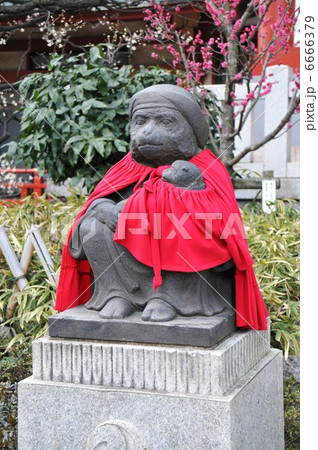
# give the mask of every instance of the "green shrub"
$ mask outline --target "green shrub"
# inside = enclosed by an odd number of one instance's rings
[[[271,318],[272,344],[284,350],[286,357],[290,350],[294,353],[298,353],[299,325],[299,214],[295,208],[286,205],[283,201],[278,201],[275,213],[263,214],[258,204],[251,204],[242,211],[251,253],[255,261],[255,272]],[[45,242],[52,257],[57,273],[60,263],[61,251],[68,229],[80,207],[84,202],[84,197],[74,194],[65,202],[55,199],[49,202],[43,197],[38,201],[28,198],[20,205],[13,205],[9,208],[0,205],[0,223],[8,228],[8,234],[17,255],[21,255],[22,248],[32,223],[39,225]],[[17,294],[17,306],[13,317],[6,324],[11,327],[14,336],[10,344],[33,338],[46,329],[48,315],[52,314],[55,297],[55,287],[50,284],[37,256],[34,254],[28,276],[31,289]],[[12,294],[13,284],[12,275],[0,254],[0,319],[5,319],[7,305]]]
[[[10,142],[9,155],[18,164],[23,161],[28,168],[36,164],[40,171],[47,170],[54,182],[59,183],[71,177],[76,185],[83,177],[88,188],[98,182],[108,168],[119,160],[129,148],[129,127],[128,104],[130,97],[136,92],[152,84],[173,83],[175,78],[170,72],[156,67],[134,69],[130,66],[124,66],[118,69],[106,67],[102,46],[91,48],[89,53],[76,55],[61,55],[53,54],[49,63],[49,72],[44,74],[34,73],[24,78],[19,87],[19,92],[25,101],[22,108],[21,131],[17,141]]]
[[[73,194],[67,203],[56,199],[49,202],[43,195],[38,201],[29,196],[19,205],[8,203],[8,207],[0,205],[0,224],[6,228],[10,242],[18,258],[20,258],[23,246],[27,238],[27,234],[32,224],[39,225],[42,236],[54,263],[54,269],[58,275],[62,247],[71,224],[84,201],[84,197]],[[4,323],[10,330],[13,336],[10,340],[10,347],[23,343],[31,342],[33,338],[46,332],[48,316],[55,312],[53,308],[55,300],[56,288],[49,281],[37,254],[33,253],[31,264],[27,276],[30,285],[30,289],[20,292],[16,296],[17,303],[13,317]],[[6,320],[8,304],[13,294],[13,277],[2,254],[0,254],[0,321]],[[9,343],[4,341],[6,345]]]
[[[269,215],[262,213],[259,205],[251,204],[242,211],[247,232],[250,249],[255,261],[255,269],[263,295],[270,313],[272,324],[272,343],[284,350],[286,355],[290,349],[296,353],[298,348],[299,324],[299,212],[295,209],[287,206],[282,202],[278,202],[276,212]],[[0,345],[1,362],[0,367],[0,414],[3,418],[2,430],[0,434],[0,448],[14,448],[14,444],[10,447],[8,442],[16,443],[16,382],[28,375],[30,368],[30,348],[32,340],[46,332],[48,316],[54,312],[53,306],[55,299],[55,287],[50,284],[37,256],[34,253],[28,276],[32,288],[17,295],[17,305],[12,318],[5,321],[7,305],[13,292],[13,278],[2,255],[0,255],[0,321],[4,321],[4,325],[10,327],[13,337],[3,341]],[[0,223],[7,227],[9,238],[18,257],[21,256],[21,251],[31,224],[39,225],[43,237],[53,261],[57,274],[61,256],[61,249],[70,225],[84,200],[83,196],[73,194],[66,203],[56,198],[49,202],[43,197],[36,201],[30,197],[26,199],[19,205],[11,204],[10,208],[0,205]],[[299,384],[290,377],[285,382],[285,433],[287,450],[297,449],[299,440]]]
[[[7,382],[5,383],[0,382],[0,448],[10,450],[15,450],[17,447],[17,387],[16,383],[11,383]]]
[[[255,262],[255,271],[261,291],[269,312],[271,321],[272,345],[283,349],[287,358],[289,351],[297,355],[299,349],[300,283],[299,275],[300,227],[299,211],[290,205],[290,201],[276,201],[276,212],[269,214],[263,214],[259,203],[252,203],[242,211],[250,250]]]
[[[284,378],[284,408],[285,430],[285,446],[286,450],[294,450],[300,448],[300,384],[293,376],[288,378]]]
[[[28,347],[21,346],[20,348],[12,349],[9,355],[2,356],[0,363],[0,448],[11,450],[15,450],[17,447],[17,422],[18,418],[17,409],[17,383],[31,374],[31,354]]]
[[[128,104],[132,95],[144,88],[156,84],[175,84],[177,76],[170,71],[157,67],[146,68],[142,66],[136,69],[129,65],[118,68],[109,67],[102,46],[92,46],[88,52],[77,55],[52,55],[49,62],[49,73],[34,73],[24,78],[19,85],[19,91],[23,100],[21,124],[21,132],[17,139],[9,144],[9,158],[13,159],[16,165],[22,162],[28,167],[36,165],[41,173],[46,169],[54,182],[59,183],[70,177],[74,185],[83,179],[85,185],[89,188],[99,182],[106,170],[120,159],[129,150],[130,130]],[[218,110],[214,94],[210,93],[205,97],[204,102],[212,118],[211,129],[217,139]]]

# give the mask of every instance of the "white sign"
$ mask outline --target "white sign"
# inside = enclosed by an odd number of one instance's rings
[[[275,212],[276,191],[276,182],[275,178],[270,180],[262,180],[262,208],[265,213]]]

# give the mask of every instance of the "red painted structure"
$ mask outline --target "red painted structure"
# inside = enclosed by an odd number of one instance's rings
[[[1,183],[2,188],[3,186],[8,188],[13,187],[20,189],[20,193],[19,195],[20,199],[24,198],[31,194],[40,196],[44,194],[44,189],[48,186],[44,182],[43,177],[38,175],[37,169],[22,169],[16,168],[18,169],[0,169],[0,173],[8,173],[26,175],[31,175],[33,178],[33,180],[29,182],[18,182],[17,184]],[[8,201],[16,201],[16,199],[2,199]]]
[[[279,5],[285,9],[286,9],[287,0],[277,0],[270,5],[266,14],[265,18],[268,19],[268,23],[261,25],[258,32],[258,53],[262,52],[267,46],[271,40],[273,36],[273,31],[270,25],[279,19],[278,11]],[[289,50],[286,55],[282,50],[275,58],[275,60],[269,63],[268,66],[282,64],[292,67],[294,74],[300,66],[300,47],[294,45],[294,36],[292,32],[289,43]],[[257,65],[254,71],[254,75],[260,75],[262,70],[262,63]],[[295,10],[295,0],[294,0],[289,12],[290,16],[294,14]]]

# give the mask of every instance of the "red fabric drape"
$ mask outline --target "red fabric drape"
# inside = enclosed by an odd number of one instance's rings
[[[161,270],[192,272],[208,269],[223,263],[232,258],[236,267],[236,326],[258,329],[267,329],[266,318],[268,314],[257,284],[247,243],[242,231],[243,227],[241,216],[235,197],[231,181],[224,166],[209,150],[205,149],[189,161],[200,167],[207,189],[197,191],[178,188],[162,180],[161,176],[164,166],[156,169],[136,164],[129,153],[109,170],[85,203],[71,229],[63,249],[60,279],[57,294],[56,309],[61,311],[86,302],[90,296],[90,282],[91,270],[88,262],[74,260],[69,253],[68,246],[74,228],[91,203],[98,198],[104,197],[133,183],[137,183],[134,194],[128,199],[119,218],[114,240],[128,249],[136,259],[154,269],[154,288],[161,284]],[[202,218],[205,213],[218,215],[212,222],[212,238],[206,238],[206,223]],[[130,213],[139,214],[139,218],[133,219],[129,218]],[[142,213],[147,214],[148,222],[141,221]],[[139,183],[148,178],[140,189]],[[133,229],[139,229],[139,233],[130,232]],[[176,227],[174,221],[182,225]],[[143,226],[147,228],[140,232]]]

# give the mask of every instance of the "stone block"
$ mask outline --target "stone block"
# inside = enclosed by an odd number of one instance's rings
[[[49,317],[49,334],[51,337],[99,340],[108,341],[135,342],[180,345],[191,345],[207,347],[211,347],[219,342],[231,333],[235,331],[235,313],[234,309],[226,309],[221,313],[210,317],[200,316],[183,317],[179,316],[171,322],[146,322],[141,319],[141,312],[136,312],[130,316],[124,319],[102,319],[97,311],[89,310],[82,305],[70,309]]]
[[[157,389],[152,391],[133,387],[90,385],[41,380],[31,377],[19,383],[19,450],[92,450],[108,449],[115,450],[209,450],[284,450],[283,427],[283,405],[282,360],[281,353],[277,350],[270,350],[259,362],[223,395],[194,393],[167,392],[158,380]],[[177,359],[171,354],[168,358],[172,371]],[[189,381],[190,372],[186,372],[182,375]],[[174,382],[170,379],[169,386],[174,386]],[[127,375],[127,380],[131,380],[131,375]],[[126,373],[131,374],[131,367]],[[191,387],[190,391],[198,389]]]
[[[171,346],[91,341],[82,341],[44,337],[33,342],[33,376],[36,380],[121,388],[129,388],[159,392],[169,392],[208,395],[222,395],[226,392],[257,364],[270,349],[267,331],[238,331],[211,349],[186,346]]]

